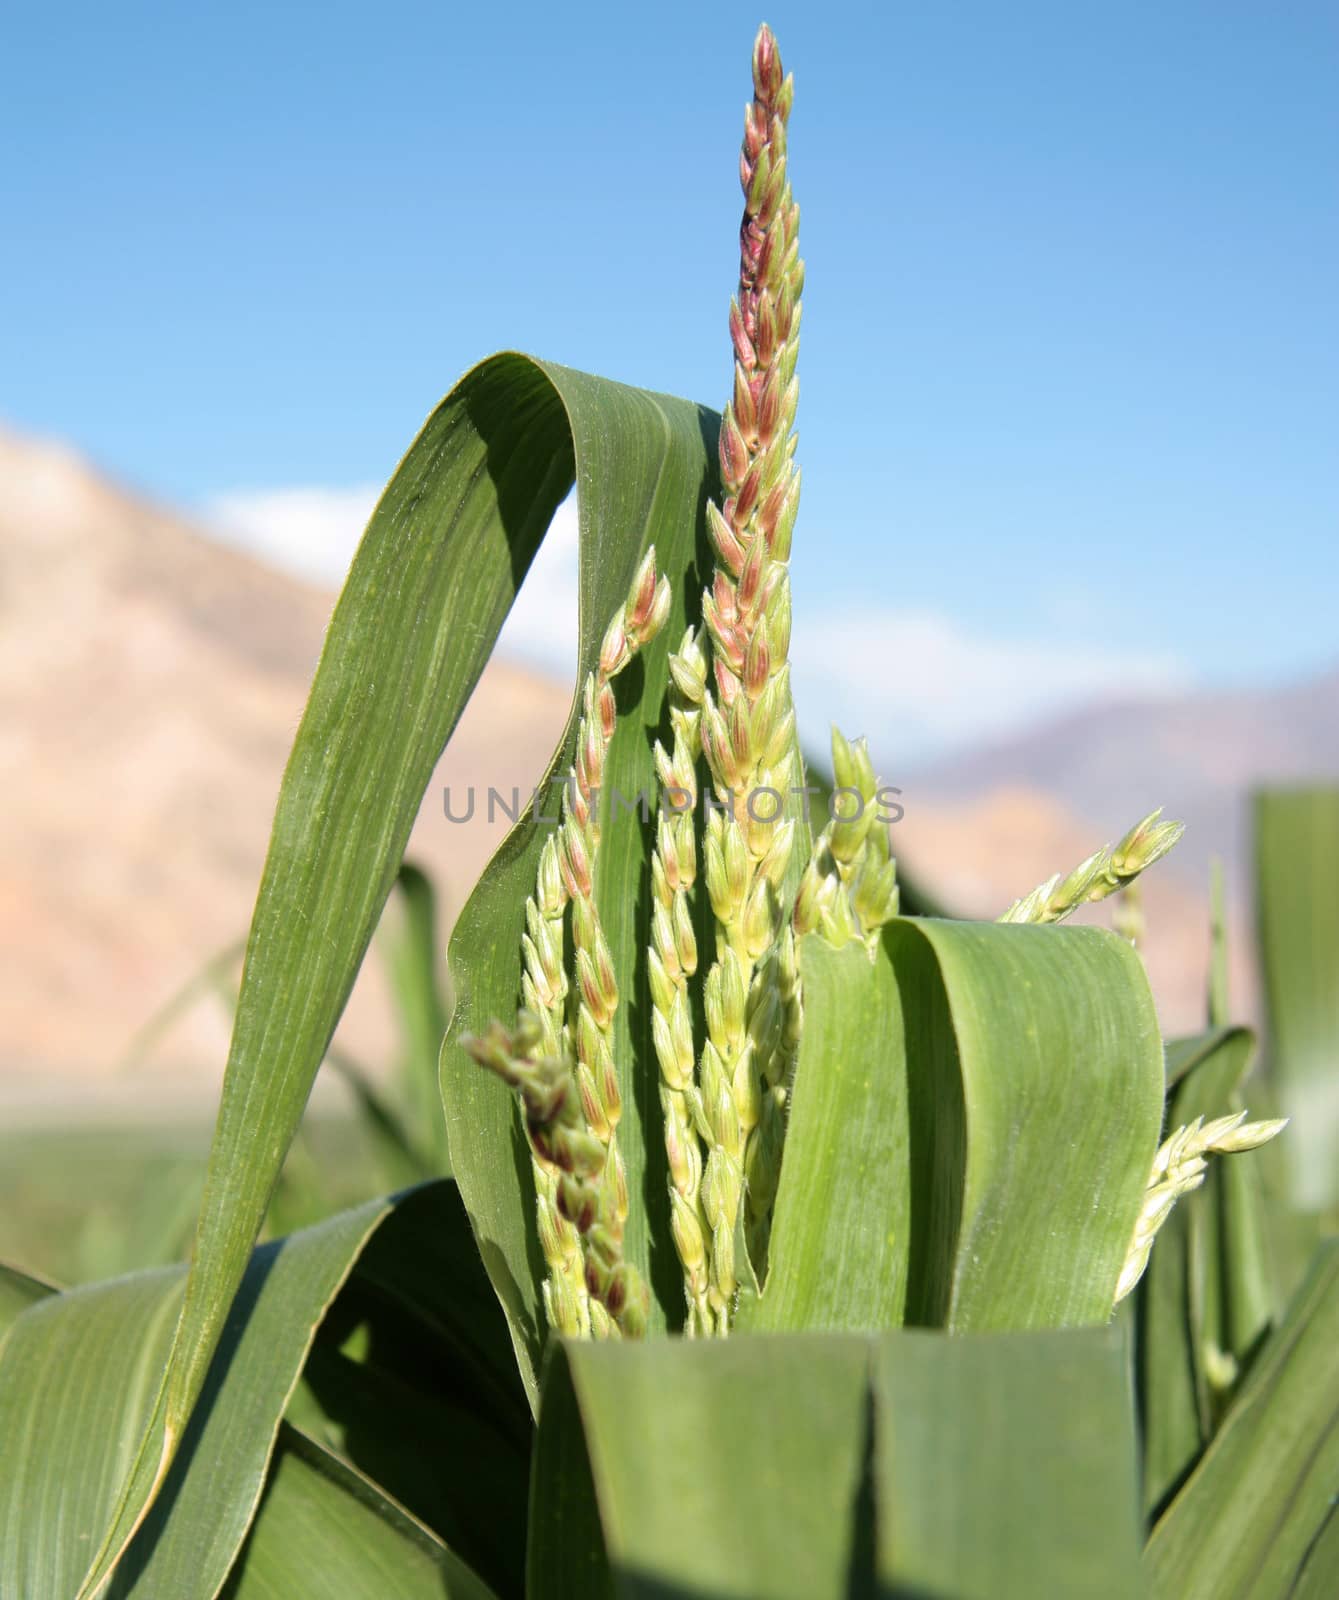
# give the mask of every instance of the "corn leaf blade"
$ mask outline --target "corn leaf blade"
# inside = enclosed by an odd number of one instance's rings
[[[875,1367],[879,1593],[953,1596],[955,1600],[1033,1600],[1037,1595],[1081,1595],[1090,1600],[1132,1600],[1145,1590],[1139,1570],[1133,1435],[1121,1343],[1115,1328],[948,1338],[911,1330],[878,1343]]]
[[[902,919],[889,926],[908,1039],[912,1172],[912,1244],[907,1306],[907,1322],[959,1331],[1097,1325],[1110,1319],[1116,1283],[1136,1222],[1162,1116],[1163,1057],[1151,995],[1139,958],[1127,943],[1102,930]]]
[[[1221,1026],[1208,1029],[1201,1033],[1169,1039],[1164,1043],[1165,1081],[1168,1094],[1172,1093],[1186,1076],[1216,1054],[1238,1030],[1231,1026]]]
[[[26,1600],[75,1592],[87,1566],[89,1545],[104,1529],[127,1465],[149,1416],[181,1303],[184,1274],[179,1268],[151,1269],[105,1284],[43,1298],[16,1319],[0,1354],[0,1508],[0,1593]]]
[[[397,878],[398,916],[382,934],[401,1035],[396,1077],[404,1110],[426,1176],[449,1176],[449,1153],[437,1082],[438,1057],[450,1010],[443,992],[444,966],[439,944],[437,895],[430,878],[414,864],[405,861]]]
[[[12,1264],[0,1262],[0,1340],[23,1311],[57,1291],[54,1285]]]
[[[759,1331],[836,1328],[875,1331],[908,1322],[961,1330],[1096,1325],[1107,1320],[1155,1147],[1162,1109],[1163,1058],[1146,978],[1130,947],[1101,931],[898,919],[886,932],[872,963],[858,946],[832,952],[818,937],[804,943],[805,1024],[778,1196],[769,1275],[760,1300],[746,1295],[739,1325]]]
[[[391,1495],[499,1593],[519,1594],[523,1587],[523,1547],[514,1518],[499,1514],[499,1507],[521,1508],[526,1501],[533,1427],[529,1405],[511,1352],[505,1319],[478,1256],[467,1216],[454,1184],[434,1182],[403,1198],[367,1244],[319,1328],[285,1417]]]
[[[1269,1026],[1271,1073],[1277,1083],[1280,1113],[1293,1118],[1288,1137],[1293,1202],[1303,1211],[1319,1212],[1339,1206],[1339,787],[1263,790],[1255,796],[1256,899],[1260,953]]]
[[[244,1549],[222,1595],[227,1600],[350,1600],[492,1600],[493,1591],[379,1488],[287,1424],[282,1429],[259,1510]]]
[[[843,1593],[853,1548],[856,1503],[866,1455],[869,1351],[861,1338],[813,1335],[773,1339],[655,1342],[621,1345],[565,1344],[552,1360],[567,1365],[576,1404],[550,1419],[545,1394],[537,1462],[546,1459],[545,1431],[557,1422],[582,1428],[616,1595],[643,1597],[691,1594],[718,1600],[814,1600]],[[534,1600],[581,1593],[572,1570],[550,1572],[531,1559]],[[534,1479],[537,1499],[563,1491],[550,1477]],[[537,1502],[536,1528],[554,1525],[552,1516]]]
[[[73,1594],[87,1565],[89,1545],[103,1529],[155,1401],[184,1293],[186,1268],[169,1267],[42,1298],[16,1320],[0,1354],[0,1506],[0,1593],[19,1599]],[[364,1245],[393,1203],[378,1200],[253,1253],[224,1339],[209,1370],[200,1406],[167,1480],[166,1492],[138,1533],[113,1581],[117,1596],[210,1597],[221,1586],[256,1509],[274,1436],[317,1326]]]
[[[1212,1436],[1227,1398],[1216,1383],[1209,1346],[1236,1365],[1247,1361],[1273,1319],[1274,1307],[1265,1269],[1266,1225],[1256,1168],[1249,1156],[1212,1166],[1204,1187],[1180,1200],[1160,1231],[1147,1271],[1137,1291],[1138,1365],[1143,1433],[1145,1509],[1151,1511],[1180,1483]],[[1190,1060],[1171,1094],[1166,1125],[1169,1131],[1202,1116],[1207,1121],[1239,1108],[1242,1084],[1252,1065],[1256,1042],[1251,1030],[1231,1027],[1175,1044],[1175,1058]]]
[[[845,1597],[852,1594],[951,1595],[957,1600],[1030,1600],[1038,1594],[1085,1594],[1100,1600],[1129,1600],[1143,1591],[1138,1552],[1133,1444],[1120,1339],[1111,1329],[960,1337],[916,1329],[879,1336],[816,1334],[617,1346],[567,1344],[554,1351],[546,1368],[532,1495],[530,1578],[533,1600],[612,1594],[646,1600],[689,1595],[719,1600]]]
[[[546,1355],[530,1485],[526,1563],[528,1600],[610,1600],[615,1591],[599,1510],[588,1445],[570,1363],[561,1346],[553,1344]]]
[[[1255,1364],[1220,1432],[1153,1531],[1145,1554],[1153,1595],[1171,1600],[1272,1600],[1293,1594],[1303,1575],[1314,1592],[1332,1592],[1339,1581],[1338,1549],[1332,1532],[1335,1486],[1339,1481],[1339,1241],[1320,1248],[1308,1277]]]
[[[886,942],[881,942],[872,962],[858,943],[836,950],[814,934],[801,942],[805,1022],[789,1113],[786,1144],[771,1240],[769,1272],[762,1297],[746,1295],[739,1310],[738,1327],[755,1331],[818,1330],[877,1331],[901,1325],[911,1244],[906,1038],[896,978]]]

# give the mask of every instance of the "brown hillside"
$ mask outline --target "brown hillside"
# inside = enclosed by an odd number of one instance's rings
[[[273,804],[333,598],[207,539],[181,520],[109,483],[65,449],[0,434],[0,785],[5,810],[0,855],[0,1092],[7,1102],[91,1094],[119,1100],[128,1084],[110,1075],[136,1031],[211,955],[245,932],[266,846]],[[442,817],[441,785],[529,785],[553,745],[566,711],[567,691],[530,673],[496,662],[482,681],[425,802],[410,851],[433,872],[450,906],[459,904],[507,824],[480,813],[469,827],[448,827]],[[212,1094],[227,1047],[221,1012],[199,1006],[161,1044],[152,1092],[170,1099]],[[371,966],[346,1021],[347,1040],[375,1058],[387,1037]]]
[[[0,980],[0,1109],[49,1100],[199,1102],[213,1095],[228,1043],[220,1009],[199,1004],[159,1042],[151,1067],[129,1078],[113,1070],[137,1031],[211,956],[245,932],[266,846],[272,807],[334,596],[272,571],[104,479],[66,449],[0,433]],[[1147,956],[1164,1023],[1175,1032],[1200,1025],[1206,953],[1205,862],[1210,849],[1226,854],[1232,873],[1238,1002],[1251,1010],[1242,806],[1250,782],[1339,770],[1339,679],[1332,677],[1295,689],[1094,710],[995,748],[966,754],[906,780],[907,817],[894,832],[896,853],[954,911],[989,916],[1053,871],[1066,870],[1159,801],[1192,824],[1186,841],[1147,881]],[[553,745],[567,708],[565,688],[502,661],[488,669],[430,788],[409,849],[441,886],[448,915],[459,906],[507,824],[480,805],[468,827],[445,823],[441,789],[530,788]],[[374,1063],[389,1053],[388,1017],[375,961],[361,978],[342,1031],[345,1044]]]

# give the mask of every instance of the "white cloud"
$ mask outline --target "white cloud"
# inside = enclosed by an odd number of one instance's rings
[[[926,610],[869,607],[809,612],[800,599],[792,649],[796,695],[806,741],[824,750],[833,720],[853,734],[864,732],[885,760],[919,760],[1011,733],[1052,715],[1119,698],[1171,695],[1189,687],[1190,673],[1172,652],[1151,654],[1098,644],[1076,646],[1043,637],[1021,641],[980,636],[945,614]],[[560,506],[503,631],[500,648],[560,678],[571,678],[577,643],[578,531],[575,493]]]
[[[1190,676],[1183,662],[1171,653],[1148,653],[1101,644],[1076,645],[1048,639],[1020,640],[993,638],[969,631],[949,615],[933,611],[868,607],[807,613],[798,606],[792,652],[797,707],[805,737],[824,749],[832,721],[849,734],[866,734],[872,750],[886,760],[918,760],[1011,734],[1039,720],[1097,702],[1172,694],[1187,688]]]
[[[499,643],[499,649],[560,679],[574,679],[578,636],[578,527],[576,498],[574,491],[558,508],[507,619]]]
[[[204,506],[205,519],[217,535],[280,568],[310,581],[337,588],[342,583],[355,550],[380,494],[379,486],[365,484],[339,489],[314,486],[257,491],[235,491],[215,497]]]
[[[864,732],[883,761],[917,761],[1012,733],[1041,719],[1099,701],[1181,692],[1190,680],[1184,663],[1172,653],[1149,654],[1102,643],[1073,645],[1042,637],[1031,640],[994,638],[970,631],[946,613],[905,608],[808,609],[799,597],[792,653],[798,710],[807,742],[824,749],[832,721],[852,735]],[[342,489],[307,487],[223,494],[205,508],[216,533],[282,568],[334,588],[341,582],[380,491],[368,484]],[[500,650],[562,680],[573,677],[577,639],[578,529],[574,493],[560,506],[502,632]]]
[[[372,484],[345,488],[293,487],[259,491],[234,491],[215,497],[203,506],[204,519],[218,537],[244,549],[280,569],[331,588],[340,586],[381,491]],[[578,532],[575,494],[560,505],[503,629],[499,649],[556,676],[574,677],[577,644]]]

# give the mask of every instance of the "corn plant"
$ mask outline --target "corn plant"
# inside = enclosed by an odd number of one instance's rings
[[[283,783],[247,951],[205,1190],[189,1264],[65,1292],[14,1266],[0,1274],[0,1593],[9,1596],[371,1596],[1322,1595],[1339,1579],[1333,1500],[1339,1477],[1339,1254],[1323,1249],[1287,1306],[1266,1270],[1271,1207],[1251,1150],[1281,1130],[1240,1101],[1252,1038],[1227,1024],[1220,982],[1210,1031],[1163,1047],[1140,957],[1128,938],[1065,921],[1078,907],[1127,889],[1180,834],[1157,814],[983,924],[905,914],[879,785],[865,741],[833,734],[831,784],[805,774],[789,687],[789,549],[802,530],[795,427],[803,268],[786,158],[793,88],[768,29],[757,35],[743,143],[739,286],[728,315],[735,370],[723,414],[514,354],[484,360],[434,410],[380,500],[340,597]],[[286,1150],[395,876],[426,786],[555,509],[575,481],[580,513],[580,677],[567,727],[534,796],[461,912],[447,958],[454,1011],[441,1052],[440,1087],[451,1173],[255,1248]]]

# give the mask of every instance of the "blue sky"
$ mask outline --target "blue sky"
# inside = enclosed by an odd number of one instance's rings
[[[884,748],[931,751],[1127,685],[1142,689],[1282,680],[1333,665],[1339,572],[1339,9],[1182,1],[1174,4],[769,5],[797,89],[791,161],[807,265],[800,426],[806,492],[794,559],[801,700],[861,721]],[[387,477],[426,412],[464,369],[497,347],[515,347],[719,405],[730,377],[725,319],[739,206],[735,167],[755,6],[141,5],[12,8],[2,69],[0,417],[25,430],[66,437],[119,477],[230,526],[277,558],[338,568],[367,495]]]

